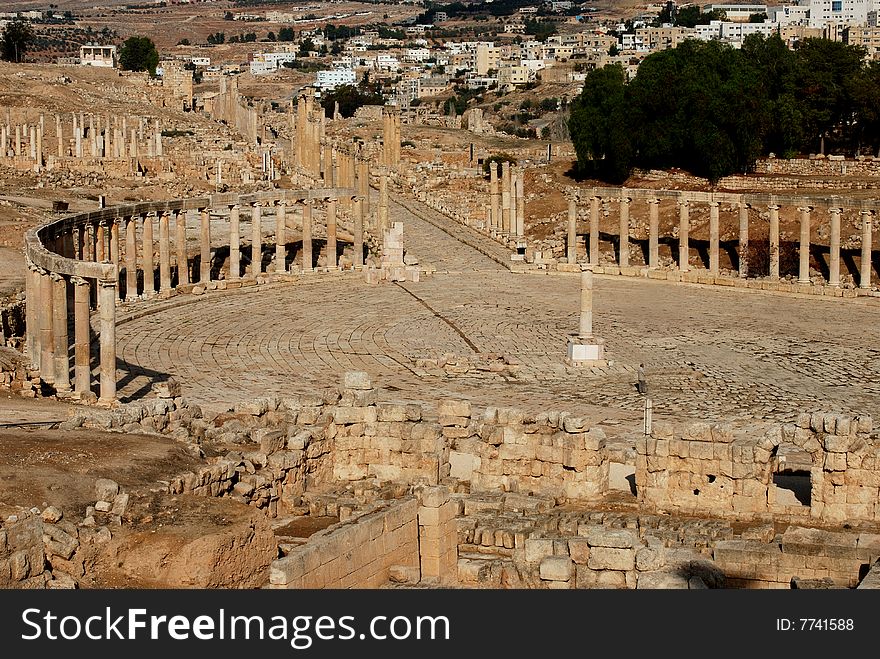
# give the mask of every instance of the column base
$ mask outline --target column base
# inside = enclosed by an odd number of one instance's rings
[[[798,279],[797,282],[799,284],[812,284],[812,281],[809,279]]]
[[[607,365],[604,353],[605,340],[594,337],[569,337],[567,348],[567,355],[565,359],[565,363],[570,366],[602,366]]]

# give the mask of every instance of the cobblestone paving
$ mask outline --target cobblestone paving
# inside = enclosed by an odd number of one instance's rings
[[[430,400],[449,395],[469,398],[479,405],[510,405],[532,410],[561,409],[610,421],[637,421],[642,416],[643,398],[634,390],[635,368],[644,360],[656,418],[753,419],[790,420],[803,409],[880,414],[880,346],[875,347],[877,307],[860,300],[801,299],[730,289],[720,290],[655,281],[597,276],[595,281],[594,332],[607,341],[607,369],[573,369],[564,365],[567,337],[578,327],[578,275],[515,274],[395,204],[391,207],[391,219],[404,222],[404,243],[423,265],[433,265],[438,271],[417,283],[368,285],[359,274],[307,276],[296,283],[269,289],[210,294],[119,325],[120,394],[128,398],[144,395],[157,374],[172,374],[181,380],[188,399],[209,407],[226,408],[238,400],[264,395],[304,392],[336,384],[345,369],[369,371],[386,400]],[[494,363],[498,368],[443,369],[433,360],[445,356],[448,362],[465,359],[474,365]]]

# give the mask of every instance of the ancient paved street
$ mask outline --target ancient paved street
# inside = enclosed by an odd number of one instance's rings
[[[533,410],[562,409],[608,420],[641,418],[643,401],[634,388],[635,368],[644,360],[656,417],[789,420],[802,410],[832,410],[880,415],[880,347],[876,343],[878,308],[861,300],[800,299],[729,289],[719,290],[654,281],[596,276],[593,330],[607,341],[608,369],[573,369],[563,365],[567,335],[578,329],[578,275],[515,274],[393,203],[391,220],[404,222],[407,251],[439,271],[417,283],[368,285],[360,274],[309,275],[296,284],[200,296],[170,309],[119,324],[120,394],[127,399],[149,391],[150,377],[169,373],[181,380],[188,399],[208,407],[227,408],[235,400],[306,392],[336,384],[343,370],[355,369],[369,372],[387,400],[429,400],[448,395],[466,397],[481,405],[510,405]]]

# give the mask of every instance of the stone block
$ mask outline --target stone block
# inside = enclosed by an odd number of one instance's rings
[[[688,578],[674,571],[653,571],[649,572],[643,572],[638,575],[637,585],[637,589],[689,589]]]
[[[620,548],[631,548],[635,546],[638,541],[637,535],[633,531],[626,529],[607,529],[603,527],[592,527],[587,531],[585,536],[590,546],[597,547]],[[579,535],[583,535],[579,530]]]
[[[635,568],[635,551],[632,549],[621,549],[596,546],[592,546],[590,552],[588,565],[591,569],[604,570],[631,570]]]
[[[96,499],[99,501],[112,502],[119,492],[119,486],[115,481],[108,479],[100,478],[96,480],[95,487]]]
[[[647,547],[643,547],[636,552],[635,557],[635,566],[638,571],[653,571],[658,570],[663,566],[664,562],[662,549]]]
[[[423,487],[419,493],[422,506],[437,508],[449,501],[450,497],[450,491],[448,487],[442,486]]]
[[[372,384],[368,373],[361,371],[348,371],[344,373],[342,385],[344,389],[361,390],[368,390],[372,388]]]
[[[403,422],[408,420],[407,406],[387,403],[381,403],[377,405],[377,419],[381,422]]]
[[[162,399],[170,399],[179,397],[182,395],[180,383],[174,377],[170,377],[164,381],[153,383],[151,389],[156,396]]]
[[[333,409],[333,419],[338,424],[373,423],[377,422],[377,411],[375,407],[337,407]]]
[[[570,538],[568,541],[568,549],[570,557],[574,563],[581,565],[587,564],[589,557],[590,548],[588,542],[585,538],[581,538]]]
[[[541,579],[547,581],[569,581],[573,573],[573,564],[571,559],[567,556],[547,556],[541,560],[539,568],[539,574]]]
[[[526,562],[533,563],[541,561],[545,557],[552,556],[554,551],[553,540],[548,538],[528,538],[525,542],[525,558]]]
[[[441,417],[465,417],[470,418],[471,414],[471,404],[467,401],[452,399],[444,399],[438,402],[438,415]]]

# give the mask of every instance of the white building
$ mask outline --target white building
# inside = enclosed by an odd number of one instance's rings
[[[710,4],[703,7],[703,12],[708,13],[714,10],[720,10],[725,12],[728,21],[748,21],[751,15],[756,14],[766,14],[768,9],[766,4],[750,4],[745,3],[741,4]]]
[[[389,54],[381,53],[376,56],[376,67],[378,70],[393,71],[399,70],[400,64],[396,56]]]
[[[205,67],[210,66],[211,62],[210,58],[206,57],[193,57],[189,60],[196,66],[203,66]]]
[[[80,47],[80,64],[100,67],[107,67],[111,68],[115,66],[117,61],[117,53],[116,46],[110,45],[100,45],[89,44]]]
[[[809,7],[809,19],[808,26],[816,28],[820,28],[830,24],[843,25],[867,25],[868,12],[875,9],[873,0],[810,0]]]
[[[431,58],[431,51],[427,48],[410,48],[405,51],[404,60],[408,62],[417,62],[421,63]]]
[[[321,89],[332,90],[339,86],[356,84],[357,78],[355,71],[350,68],[334,68],[336,69],[322,70],[317,72],[315,86]]]
[[[296,60],[296,53],[255,53],[250,63],[250,72],[254,75],[261,75],[274,72],[286,62],[292,62]]]

